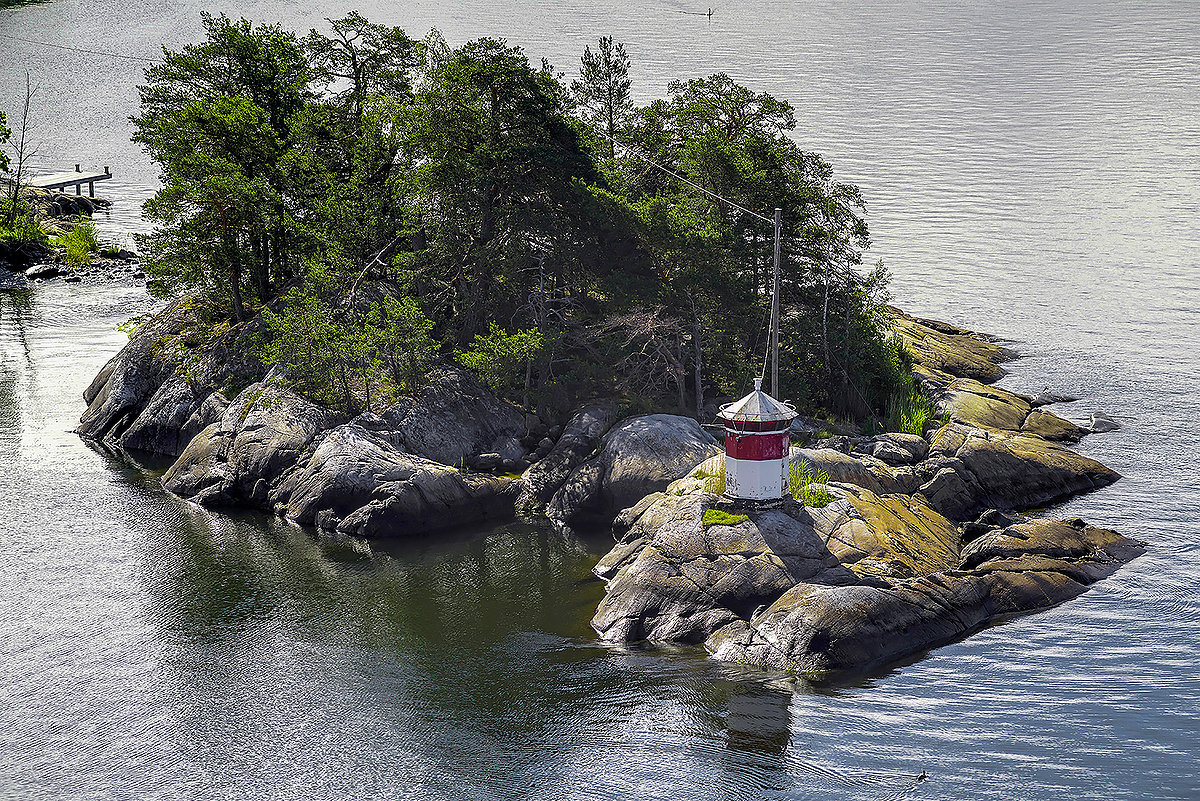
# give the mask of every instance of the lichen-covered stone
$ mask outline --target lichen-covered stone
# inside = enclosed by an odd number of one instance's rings
[[[887,586],[824,586],[811,582],[799,583],[751,619],[732,621],[707,639],[706,648],[719,659],[819,674],[872,668],[959,638],[999,618],[1033,611],[1071,599],[1145,550],[1143,545],[1105,530],[1081,526],[1070,535],[1071,543],[1059,557],[1042,555],[1062,532],[1058,521],[1033,521],[1025,528],[1039,530],[1050,539],[1003,536],[1005,559],[990,559],[971,569],[951,570],[894,582]]]
[[[648,640],[698,643],[725,624],[768,603],[798,581],[815,578],[828,583],[857,581],[855,574],[838,564],[802,506],[793,504],[785,510],[764,511],[734,525],[703,525],[704,510],[721,501],[714,495],[699,492],[682,496],[658,493],[646,504],[611,553],[597,565],[596,573],[608,582],[608,591],[591,623],[605,640]]]
[[[910,578],[957,567],[960,535],[954,523],[932,509],[920,499],[904,495],[880,496],[858,487],[835,486],[831,489],[841,498],[823,508],[811,510],[818,531],[825,539],[828,547],[838,560],[860,576],[875,576],[881,578]]]
[[[959,528],[918,499],[902,495],[880,496],[852,485],[831,485],[839,499],[817,510],[791,503],[774,510],[745,509],[747,519],[732,525],[703,525],[704,510],[723,501],[708,493],[656,493],[620,515],[617,522],[620,540],[595,568],[608,587],[592,623],[602,638],[623,641],[647,640],[703,644],[717,658],[815,674],[871,668],[960,637],[998,618],[1043,608],[1072,598],[1143,551],[1143,544],[1076,521],[1030,520],[992,529],[983,521],[1005,517],[991,512],[977,524],[985,531],[962,547]]]
[[[894,315],[892,327],[923,368],[944,375],[971,378],[985,383],[999,380],[1006,372],[998,365],[1014,356],[1010,351],[985,339],[978,334],[937,321],[910,317],[893,308]]]

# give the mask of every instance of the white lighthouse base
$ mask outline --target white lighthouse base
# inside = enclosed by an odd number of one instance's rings
[[[757,506],[782,504],[786,494],[787,460],[774,459],[762,460],[751,460],[737,459],[727,456],[725,462],[725,496],[731,500],[752,502]]]

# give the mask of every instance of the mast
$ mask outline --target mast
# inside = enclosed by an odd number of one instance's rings
[[[779,316],[780,269],[781,247],[780,241],[781,233],[782,211],[779,207],[774,209],[774,264],[770,335],[771,345],[771,396],[779,398],[779,329],[780,325]]]

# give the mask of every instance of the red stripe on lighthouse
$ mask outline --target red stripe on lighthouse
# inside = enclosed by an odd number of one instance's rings
[[[787,433],[751,434],[738,434],[734,432],[727,431],[725,445],[726,455],[730,458],[753,461],[778,460],[784,457],[789,439]]]

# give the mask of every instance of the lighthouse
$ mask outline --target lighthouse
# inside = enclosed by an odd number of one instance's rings
[[[725,495],[731,499],[765,505],[781,502],[786,493],[788,478],[789,426],[798,413],[787,404],[779,401],[762,391],[762,379],[755,379],[755,389],[742,399],[722,407],[718,415],[722,419],[725,430]]]

